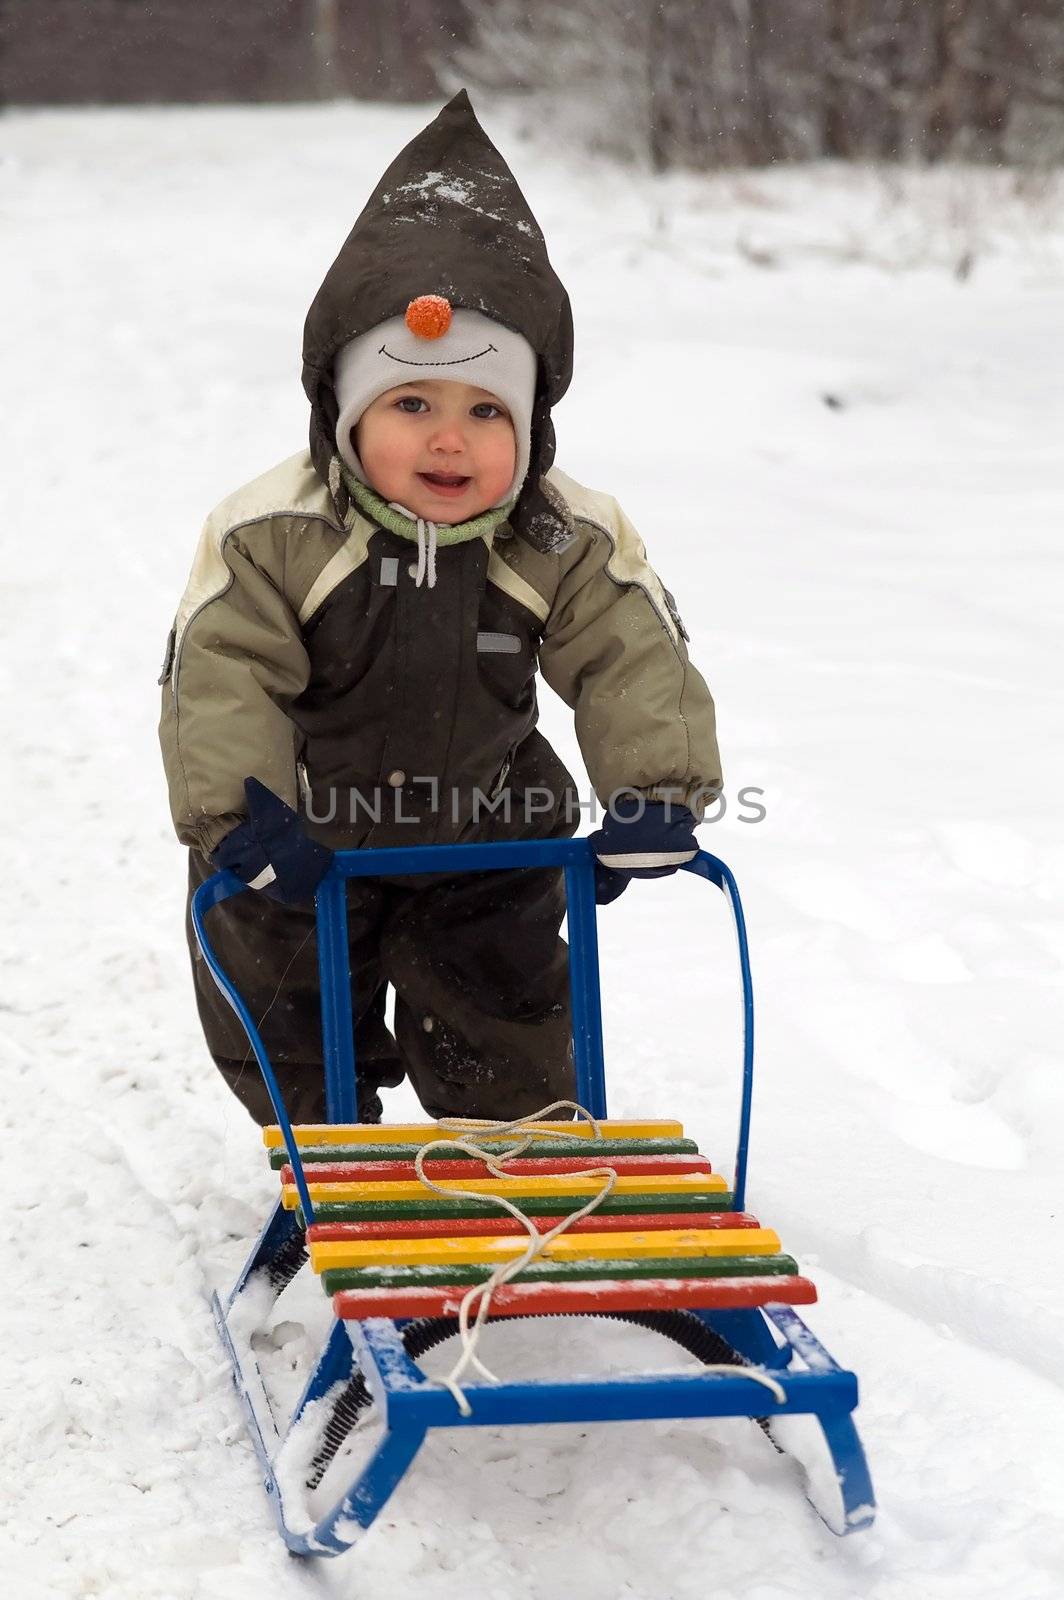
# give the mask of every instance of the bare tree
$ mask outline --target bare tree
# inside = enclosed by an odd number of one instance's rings
[[[446,60],[465,38],[469,28],[468,15],[460,0],[391,0],[331,0],[339,12],[338,31],[343,55],[345,92],[364,98],[402,101],[432,98],[442,87],[436,62]]]
[[[529,93],[541,117],[590,149],[609,150],[659,171],[678,166],[702,169],[729,164],[813,156],[822,152],[823,0],[657,0],[651,5],[624,0],[542,0],[533,8],[519,0],[465,0],[472,24],[470,44],[452,57],[452,80]]]
[[[651,164],[656,171],[676,166],[705,167],[771,159],[773,149],[759,56],[764,16],[763,0],[732,0],[710,7],[693,7],[688,0],[661,0],[651,11],[648,66],[651,86],[648,123]]]
[[[525,0],[463,0],[468,21],[467,41],[451,51],[438,68],[449,89],[472,85],[526,96],[531,117],[545,126],[555,128],[590,151],[610,154],[632,161],[646,160],[649,140],[651,9],[635,0],[543,0],[534,8]]]
[[[343,91],[343,69],[341,59],[340,20],[340,0],[312,0],[310,37],[317,92],[321,99],[337,98]]]

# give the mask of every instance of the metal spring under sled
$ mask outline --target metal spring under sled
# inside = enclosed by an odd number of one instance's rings
[[[875,1516],[871,1480],[851,1414],[857,1403],[857,1377],[837,1365],[792,1308],[817,1296],[773,1234],[744,1211],[753,1078],[753,1004],[745,926],[735,879],[723,861],[703,851],[682,869],[721,888],[734,916],[743,989],[744,1061],[734,1184],[730,1192],[675,1122],[620,1123],[607,1121],[599,988],[593,857],[586,839],[340,851],[318,891],[317,913],[327,1124],[293,1129],[255,1022],[212,950],[204,925],[208,910],[247,887],[231,873],[218,873],[196,891],[191,912],[203,957],[246,1030],[274,1106],[278,1126],[263,1132],[273,1166],[281,1168],[282,1194],[227,1299],[213,1305],[281,1534],[296,1555],[340,1555],[369,1528],[410,1464],[429,1428],[737,1415],[756,1419],[779,1449],[790,1448],[794,1418],[815,1418],[829,1467],[809,1497],[830,1528],[840,1535],[867,1526]],[[619,1173],[611,1200],[548,1246],[549,1253],[495,1294],[492,1317],[576,1313],[627,1320],[667,1335],[716,1369],[691,1375],[652,1373],[581,1382],[462,1383],[472,1414],[463,1417],[453,1395],[421,1372],[416,1358],[453,1331],[460,1297],[519,1232],[487,1204],[444,1199],[405,1181],[419,1146],[439,1136],[434,1125],[359,1125],[346,916],[346,878],[532,867],[564,868],[567,891],[572,1023],[578,1099],[600,1121],[605,1140],[577,1144]],[[291,1419],[278,1424],[250,1346],[240,1335],[247,1291],[255,1289],[255,1308],[277,1297],[308,1255],[337,1310],[330,1335]],[[505,1190],[542,1227],[586,1200],[549,1143],[531,1149]],[[378,1445],[344,1495],[320,1516],[307,1505],[362,1409],[375,1403],[385,1424]],[[775,1380],[783,1399],[746,1374],[752,1369]]]

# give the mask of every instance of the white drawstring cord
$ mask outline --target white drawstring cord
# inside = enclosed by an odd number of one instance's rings
[[[415,586],[420,588],[427,578],[427,588],[435,588],[437,579],[436,559],[437,547],[438,525],[434,521],[417,516],[406,507],[397,502],[388,502],[389,506],[416,523],[418,557],[415,581]]]
[[[416,587],[420,588],[424,580],[426,571],[425,522],[419,517],[417,521],[417,539],[418,557],[416,577],[415,581]]]
[[[436,584],[437,523],[429,520],[428,525],[429,534],[427,558],[428,572],[428,588],[434,588]]]

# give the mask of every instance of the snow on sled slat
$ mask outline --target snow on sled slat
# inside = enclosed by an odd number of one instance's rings
[[[516,1201],[525,1196],[593,1196],[602,1192],[603,1178],[560,1174],[542,1177],[446,1179],[439,1182],[443,1190],[466,1190],[475,1195],[502,1195]],[[318,1183],[311,1181],[308,1185],[311,1202],[352,1202],[382,1200],[413,1201],[431,1193],[420,1182]],[[678,1200],[692,1194],[722,1192],[727,1186],[720,1175],[699,1173],[659,1177],[647,1176],[617,1177],[612,1187],[611,1197],[624,1198],[634,1193],[663,1194]],[[282,1186],[282,1203],[286,1209],[296,1210],[300,1200],[294,1184]]]
[[[304,1145],[300,1150],[304,1166],[345,1161],[411,1161],[413,1152],[411,1144],[383,1143]],[[593,1141],[594,1157],[699,1155],[698,1146],[694,1140],[684,1138],[604,1139]],[[537,1157],[568,1156],[583,1149],[571,1140],[539,1138],[527,1154]],[[268,1152],[271,1167],[278,1170],[288,1164],[288,1154],[283,1145],[271,1146]],[[523,1141],[513,1138],[493,1140],[493,1147],[501,1154],[520,1145]],[[446,1159],[471,1163],[477,1158],[449,1149]],[[381,1128],[382,1139],[387,1135],[387,1128]]]
[[[459,1130],[442,1128],[438,1122],[410,1124],[303,1124],[294,1126],[293,1131],[297,1146],[316,1145],[378,1143],[385,1137],[388,1142],[417,1145],[464,1136],[485,1140],[514,1140],[514,1133],[494,1133],[490,1129],[466,1128]],[[682,1122],[670,1119],[653,1120],[611,1119],[600,1120],[598,1127],[605,1138],[635,1139],[644,1137],[677,1139],[684,1137]],[[589,1122],[549,1120],[527,1125],[523,1133],[540,1130],[595,1142],[595,1130]],[[268,1148],[284,1145],[283,1134],[278,1125],[268,1125],[262,1129],[263,1144]]]
[[[520,1238],[511,1237],[382,1239],[313,1243],[310,1247],[311,1265],[316,1273],[331,1268],[454,1262],[465,1263],[488,1262],[494,1264],[519,1257],[526,1247]],[[663,1231],[651,1233],[617,1233],[610,1235],[609,1250],[613,1257],[772,1255],[780,1251],[780,1241],[773,1229]],[[544,1244],[542,1259],[565,1260],[600,1256],[604,1245],[596,1236],[565,1233]]]
[[[662,1176],[712,1172],[710,1162],[700,1155],[599,1157],[598,1152],[589,1152],[585,1155],[554,1157],[525,1156],[506,1161],[506,1174],[516,1176],[545,1176],[580,1172],[600,1163],[621,1175]],[[395,1160],[379,1162],[359,1161],[316,1165],[309,1177],[311,1184],[354,1183],[392,1181],[417,1181],[417,1171],[413,1160]],[[441,1158],[425,1160],[426,1175],[434,1181],[444,1179],[489,1178],[494,1175],[484,1162],[477,1160],[455,1160]],[[280,1170],[283,1185],[294,1185],[293,1167],[286,1164]]]
[[[796,1260],[787,1254],[678,1259],[658,1256],[642,1259],[604,1257],[566,1262],[539,1260],[525,1267],[513,1282],[561,1282],[675,1277],[680,1278],[709,1278],[793,1276],[799,1272]],[[328,1293],[365,1288],[434,1287],[485,1282],[494,1269],[491,1264],[475,1263],[439,1265],[429,1264],[410,1266],[387,1265],[374,1268],[333,1268],[321,1273],[322,1288]]]
[[[700,1279],[665,1278],[628,1281],[603,1280],[594,1284],[507,1283],[493,1292],[490,1309],[493,1316],[567,1314],[613,1310],[704,1309],[752,1308],[768,1304],[811,1304],[818,1298],[814,1284],[801,1276],[760,1278]],[[336,1316],[347,1321],[381,1316],[396,1319],[458,1315],[467,1288],[457,1284],[452,1290],[411,1288],[340,1291],[333,1298]]]
[[[315,1204],[315,1217],[320,1224],[392,1219],[415,1220],[445,1218],[487,1218],[500,1216],[500,1208],[489,1201],[438,1196],[425,1189],[422,1199],[345,1202],[326,1201]],[[608,1196],[597,1205],[595,1214],[599,1216],[633,1212],[649,1213],[668,1212],[681,1203],[685,1211],[724,1213],[734,1209],[734,1195],[727,1190],[716,1193],[689,1193],[684,1195],[639,1193]],[[580,1209],[584,1196],[570,1196],[568,1205],[564,1196],[535,1194],[521,1197],[520,1208],[528,1216],[567,1214]]]
[[[307,1243],[368,1238],[445,1237],[507,1235],[522,1236],[527,1232],[515,1218],[496,1214],[492,1217],[407,1220],[400,1218],[385,1221],[316,1223],[306,1230]],[[756,1228],[761,1225],[753,1214],[732,1212],[622,1213],[606,1216],[594,1213],[571,1225],[568,1231],[573,1234],[666,1229],[683,1230],[698,1228]],[[560,1214],[529,1218],[538,1232],[547,1232],[562,1219]]]

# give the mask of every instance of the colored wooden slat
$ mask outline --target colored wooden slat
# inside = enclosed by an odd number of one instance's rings
[[[560,1174],[555,1176],[448,1180],[441,1180],[439,1188],[465,1190],[474,1195],[502,1195],[519,1204],[525,1196],[577,1196],[589,1198],[600,1193],[603,1187],[602,1178]],[[308,1184],[311,1201],[336,1203],[381,1200],[413,1201],[424,1196],[427,1190],[418,1182],[400,1182],[317,1184],[312,1181]],[[680,1175],[660,1177],[620,1177],[615,1180],[610,1194],[620,1198],[636,1193],[663,1193],[680,1202],[690,1194],[723,1191],[726,1180],[715,1174]],[[300,1201],[294,1185],[284,1185],[281,1190],[282,1202],[286,1209],[295,1209]]]
[[[507,1215],[497,1214],[491,1217],[407,1220],[397,1219],[356,1223],[318,1223],[306,1230],[307,1243],[368,1238],[446,1237],[526,1235],[526,1231],[516,1219]],[[756,1228],[761,1225],[753,1214],[732,1212],[710,1213],[625,1213],[609,1216],[594,1213],[569,1226],[572,1233],[607,1233],[619,1231],[676,1230],[716,1228]],[[560,1214],[529,1218],[538,1232],[547,1232],[562,1219]]]
[[[505,1163],[505,1171],[512,1176],[546,1176],[554,1174],[577,1173],[601,1162],[620,1175],[661,1176],[712,1171],[710,1164],[703,1156],[661,1157],[647,1156],[600,1158],[596,1151],[594,1162],[589,1161],[589,1155],[544,1158],[532,1157],[513,1158]],[[316,1165],[308,1177],[312,1185],[393,1181],[418,1181],[417,1169],[413,1161],[357,1162]],[[453,1179],[465,1183],[466,1178],[488,1178],[494,1175],[483,1161],[458,1161],[442,1158],[424,1161],[426,1175],[434,1181]],[[281,1172],[282,1184],[295,1184],[291,1165],[285,1165]]]
[[[614,1282],[605,1280],[591,1284],[505,1284],[492,1295],[491,1315],[530,1315],[575,1314],[600,1311],[689,1309],[743,1309],[772,1303],[807,1304],[816,1301],[816,1287],[804,1277],[769,1277],[759,1278],[709,1279],[655,1279]],[[374,1317],[415,1318],[430,1316],[457,1316],[465,1289],[457,1285],[454,1290],[413,1288],[342,1291],[332,1297],[336,1315],[344,1320]]]
[[[494,1264],[520,1256],[525,1246],[518,1237],[486,1237],[328,1241],[310,1245],[311,1264],[317,1273],[330,1268],[453,1262]],[[781,1242],[773,1229],[731,1229],[617,1233],[610,1235],[609,1254],[616,1258],[670,1256],[778,1254]],[[585,1258],[603,1254],[600,1237],[565,1233],[545,1244],[544,1257],[554,1260]]]
[[[380,1142],[384,1137],[388,1142],[419,1145],[441,1139],[454,1139],[457,1131],[444,1129],[436,1122],[411,1124],[297,1124],[293,1130],[297,1145],[359,1144]],[[598,1124],[603,1136],[609,1138],[683,1138],[683,1126],[679,1121],[668,1119],[607,1119]],[[595,1139],[593,1125],[582,1121],[548,1120],[529,1125],[529,1131],[541,1130],[582,1139]],[[262,1129],[263,1143],[268,1148],[283,1145],[283,1135],[278,1125],[269,1125]],[[514,1139],[515,1133],[497,1134],[485,1129],[464,1129],[459,1132],[479,1139]]]
[[[609,1257],[567,1262],[535,1262],[523,1269],[515,1282],[560,1282],[673,1277],[696,1278],[782,1275],[795,1275],[798,1270],[796,1261],[786,1254],[762,1256],[695,1257],[680,1260],[664,1257],[628,1260]],[[322,1273],[322,1287],[329,1295],[342,1290],[381,1287],[435,1287],[452,1284],[470,1284],[486,1281],[493,1268],[476,1264],[449,1264],[354,1269],[331,1269]]]
[[[423,1200],[345,1203],[326,1202],[315,1205],[315,1217],[320,1223],[396,1219],[478,1218],[500,1216],[500,1207],[489,1202],[437,1196],[423,1190]],[[677,1201],[674,1195],[642,1193],[607,1197],[596,1206],[596,1215],[608,1215],[626,1212],[666,1212],[675,1209]],[[519,1207],[528,1216],[572,1213],[584,1202],[579,1195],[566,1201],[565,1197],[535,1195],[522,1198]],[[683,1196],[684,1211],[726,1212],[734,1207],[734,1197],[728,1190],[720,1193],[690,1194]],[[302,1214],[297,1211],[298,1221],[305,1222]]]
[[[301,1157],[305,1166],[345,1161],[369,1161],[412,1160],[411,1144],[368,1143],[363,1145],[341,1144],[307,1145],[301,1147]],[[595,1158],[629,1155],[699,1155],[697,1143],[690,1139],[603,1139],[592,1142]],[[538,1157],[571,1155],[574,1149],[574,1141],[542,1138],[537,1140],[530,1153]],[[279,1170],[288,1163],[287,1152],[283,1145],[270,1147],[268,1154],[271,1167]],[[500,1139],[491,1146],[501,1152],[514,1148],[521,1142],[513,1139]],[[453,1150],[448,1152],[447,1159],[472,1161],[474,1158]]]

